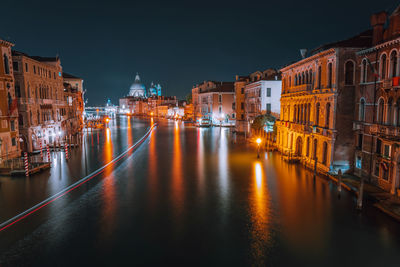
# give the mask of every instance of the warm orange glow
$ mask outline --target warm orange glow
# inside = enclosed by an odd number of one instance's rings
[[[183,195],[182,188],[182,154],[180,140],[180,132],[177,121],[176,123],[175,121],[174,136],[173,156],[172,169],[172,192],[175,209],[179,214],[182,208],[182,199]]]
[[[270,198],[268,188],[264,174],[263,164],[260,162],[255,162],[253,168],[254,176],[253,181],[252,192],[250,197],[251,207],[251,215],[252,225],[250,233],[253,238],[251,239],[255,241],[251,244],[254,258],[258,262],[262,262],[264,259],[258,257],[263,254],[264,248],[263,244],[267,243],[270,236],[269,228],[270,214]]]
[[[152,117],[154,113],[152,112],[150,114]]]
[[[108,124],[110,120],[107,116],[105,119],[106,124],[107,122]]]
[[[115,216],[114,217],[115,209],[115,194],[114,177],[113,172],[114,170],[113,166],[115,165],[111,165],[104,170],[104,182],[103,191],[104,191],[102,195],[104,196],[103,203],[103,218],[105,223],[103,232],[109,232],[110,235],[113,231],[112,225],[114,225],[113,221]],[[110,162],[113,158],[113,145],[112,140],[111,131],[108,127],[106,130],[106,136],[104,146],[104,162],[106,163]]]
[[[259,145],[261,142],[261,138],[257,138],[256,141],[257,144]]]

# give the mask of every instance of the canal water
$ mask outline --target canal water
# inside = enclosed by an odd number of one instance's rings
[[[277,153],[262,153],[258,160],[254,147],[234,144],[230,128],[198,128],[187,126],[180,122],[163,120],[158,122],[158,126],[140,147],[88,182],[4,230],[0,232],[0,266],[59,266],[176,265],[195,266],[199,265],[326,266],[400,266],[400,224],[371,207],[367,207],[360,213],[355,212],[355,197],[345,190],[339,199],[336,185],[322,177],[313,178],[312,173],[295,164],[287,164]],[[0,177],[0,224],[75,182],[113,159],[137,142],[154,122],[136,118],[120,117],[110,123],[109,128],[87,133],[84,145],[71,151],[71,159],[66,163],[63,153],[52,153],[52,170],[30,177]]]

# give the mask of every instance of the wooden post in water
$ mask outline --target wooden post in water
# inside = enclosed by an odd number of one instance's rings
[[[357,205],[356,209],[360,211],[362,210],[363,200],[363,191],[364,183],[364,179],[365,178],[361,177],[360,185],[358,194]]]
[[[342,173],[341,169],[339,169],[338,174],[338,190],[339,198],[342,190]]]

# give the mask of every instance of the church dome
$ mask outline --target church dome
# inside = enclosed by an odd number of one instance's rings
[[[145,92],[145,88],[144,84],[142,84],[139,76],[137,72],[134,83],[131,85],[129,93],[129,96],[140,97],[144,97],[146,96]]]

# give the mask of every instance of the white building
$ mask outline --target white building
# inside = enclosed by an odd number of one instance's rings
[[[244,90],[245,92],[245,111],[246,119],[249,123],[256,117],[263,114],[270,114],[279,119],[280,109],[280,100],[282,84],[282,80],[278,80],[278,76],[274,76],[274,80],[261,80],[255,81],[246,85]]]

